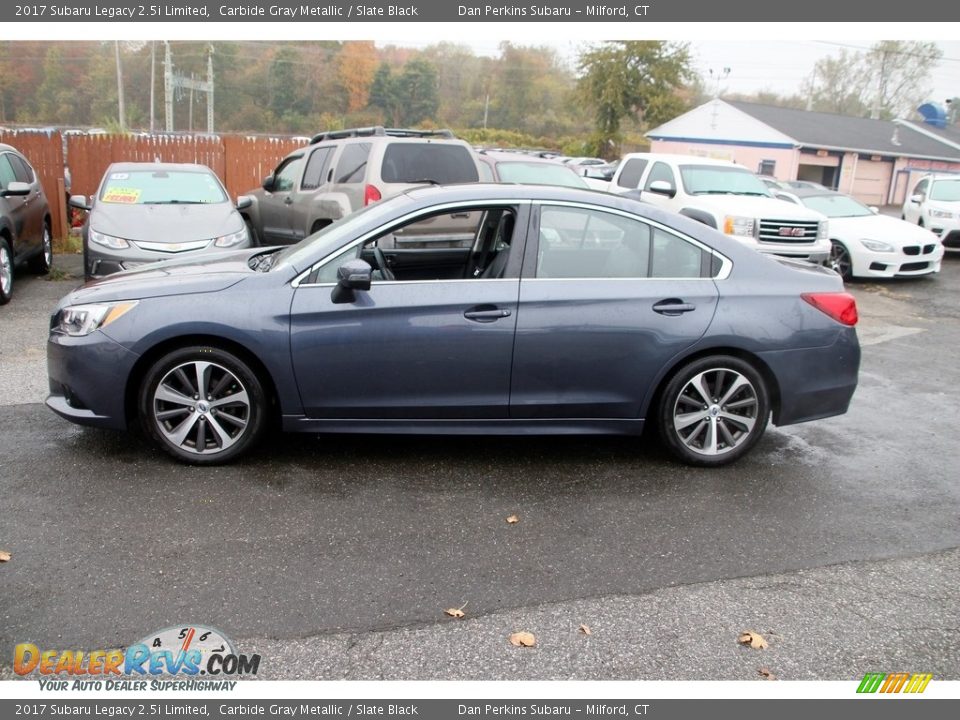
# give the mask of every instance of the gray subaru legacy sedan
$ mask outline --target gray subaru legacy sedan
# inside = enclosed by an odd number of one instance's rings
[[[638,434],[651,423],[676,459],[712,467],[739,459],[759,440],[769,422],[785,425],[843,414],[855,392],[860,358],[856,304],[834,271],[803,262],[764,256],[702,224],[623,197],[561,187],[477,184],[416,189],[370,206],[291,246],[213,252],[140,267],[88,284],[63,298],[52,318],[48,346],[49,408],[79,424],[124,429],[137,422],[162,448],[183,462],[221,464],[251,450],[273,421],[287,430],[321,433],[540,434]],[[391,240],[407,226],[452,213],[476,218],[470,245],[431,244],[412,248]]]

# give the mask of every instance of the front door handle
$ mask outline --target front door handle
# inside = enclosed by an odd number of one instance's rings
[[[696,305],[691,303],[687,303],[680,299],[676,298],[669,298],[658,302],[654,304],[652,309],[657,313],[668,316],[677,316],[695,310]]]
[[[283,201],[285,205],[289,205],[293,204],[293,199],[288,195]]]
[[[472,307],[463,313],[466,319],[484,323],[490,323],[502,318],[508,317],[512,314],[510,310],[488,305]]]

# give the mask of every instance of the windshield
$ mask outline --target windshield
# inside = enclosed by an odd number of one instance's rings
[[[497,169],[501,182],[508,183],[538,184],[580,188],[587,187],[585,183],[572,171],[568,167],[546,163],[501,162],[497,164]]]
[[[817,195],[800,198],[804,205],[825,215],[829,218],[853,217],[873,215],[871,210],[854,199],[844,195]]]
[[[104,181],[99,199],[105,203],[128,204],[206,204],[227,202],[227,197],[219,181],[213,173],[204,170],[192,171],[171,171],[156,169],[119,172],[110,172]]]
[[[728,194],[770,196],[767,188],[757,176],[747,170],[741,168],[709,165],[683,165],[679,168],[685,190],[691,195],[706,194]]]
[[[935,181],[932,185],[930,193],[930,199],[937,201],[960,201],[960,178],[953,180],[945,180]]]
[[[291,266],[298,270],[305,269],[310,263],[321,259],[357,237],[368,227],[375,227],[395,216],[398,203],[408,203],[410,199],[403,195],[399,195],[384,201],[375,203],[349,215],[345,218],[328,225],[316,233],[305,238],[301,241],[284,249],[273,258],[270,268],[274,269]]]

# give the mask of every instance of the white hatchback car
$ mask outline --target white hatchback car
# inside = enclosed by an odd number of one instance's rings
[[[902,219],[929,229],[941,238],[944,248],[949,251],[960,252],[960,175],[927,175],[919,181],[902,207]]]
[[[778,198],[795,202],[823,214],[828,218],[831,244],[831,266],[846,280],[856,277],[884,278],[923,275],[939,272],[944,250],[939,238],[927,229],[913,225],[896,218],[879,214],[876,209],[865,206],[850,196],[828,190],[794,189],[789,192],[778,193]]]

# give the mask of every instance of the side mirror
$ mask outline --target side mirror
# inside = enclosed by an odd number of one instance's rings
[[[923,199],[923,195],[918,193],[919,194],[913,194],[910,198],[910,202],[918,204],[922,203]]]
[[[82,195],[71,195],[69,202],[70,207],[88,211],[92,208],[88,203],[86,196]]]
[[[31,188],[30,184],[16,181],[13,181],[8,184],[6,188],[0,191],[0,196],[6,197],[11,196],[26,196],[31,192]]]
[[[253,198],[247,195],[240,195],[237,199],[236,206],[238,210],[242,210],[250,207],[253,203]]]
[[[338,283],[334,288],[331,294],[331,301],[336,304],[353,302],[355,298],[355,291],[360,290],[367,291],[371,288],[372,272],[372,266],[362,259],[355,259],[345,263],[338,268]]]
[[[262,183],[262,187],[265,191],[270,192],[274,191],[275,183],[275,177],[272,173],[263,179]]]
[[[878,214],[880,212],[879,207],[875,206],[868,206],[870,211],[874,214]]]
[[[651,183],[647,191],[660,195],[672,198],[676,195],[676,190],[671,184],[665,181],[659,180]]]

